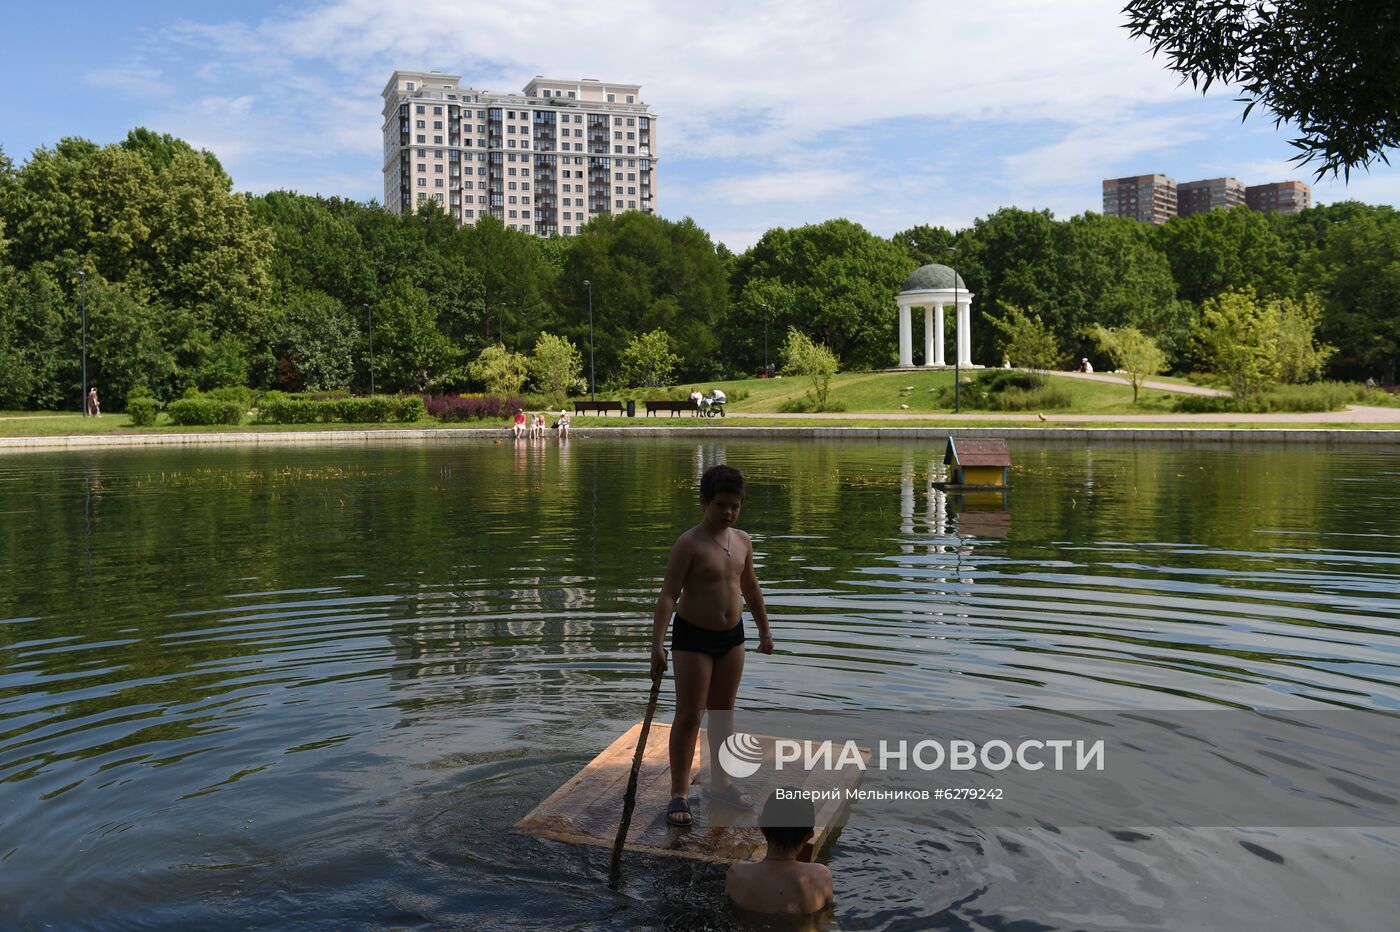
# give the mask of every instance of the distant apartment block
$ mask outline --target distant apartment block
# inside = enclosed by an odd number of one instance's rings
[[[1246,202],[1250,209],[1258,211],[1274,211],[1287,214],[1297,213],[1311,206],[1311,190],[1309,185],[1296,181],[1281,182],[1250,186],[1245,189]]]
[[[1177,214],[1177,186],[1173,180],[1161,174],[1153,174],[1103,180],[1103,211],[1105,215],[1127,217],[1159,225]]]
[[[629,211],[656,212],[656,117],[641,100],[638,85],[603,82],[595,79],[565,80],[535,77],[520,94],[495,93],[460,86],[460,76],[433,72],[395,71],[383,91],[384,205],[394,213],[407,213],[431,199],[462,225],[492,215],[508,227],[543,236],[574,235],[592,217]]]
[[[1281,213],[1296,213],[1311,206],[1311,188],[1303,182],[1293,181],[1247,186],[1233,177],[1197,180],[1178,184],[1161,173],[1103,180],[1103,213],[1108,216],[1126,217],[1160,225],[1175,216],[1186,217],[1213,209],[1228,209],[1242,205],[1256,211],[1275,211]]]
[[[1178,216],[1184,217],[1214,209],[1228,209],[1246,204],[1246,186],[1235,178],[1224,177],[1181,183],[1177,185],[1177,194]]]

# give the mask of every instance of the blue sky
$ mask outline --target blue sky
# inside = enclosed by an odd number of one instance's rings
[[[660,213],[673,219],[688,216],[736,250],[748,247],[764,230],[845,216],[884,236],[921,222],[961,227],[1003,206],[1052,209],[1061,218],[1100,207],[1101,178],[1160,171],[1181,181],[1230,174],[1248,183],[1312,178],[1290,162],[1289,133],[1259,115],[1242,124],[1228,88],[1203,98],[1175,80],[1119,27],[1121,0],[928,0],[867,5],[835,0],[718,0],[702,5],[620,0],[604,6],[518,0],[494,10],[456,0],[417,0],[406,17],[384,0],[213,3],[149,2],[12,5],[0,37],[0,145],[16,162],[70,134],[110,143],[138,124],[180,136],[217,153],[240,190],[260,192],[278,188],[370,200],[381,193],[381,90],[393,68],[442,70],[485,90],[517,92],[534,74],[635,82],[657,114]],[[1400,170],[1384,166],[1351,180],[1315,183],[1318,203],[1350,198],[1400,206]]]

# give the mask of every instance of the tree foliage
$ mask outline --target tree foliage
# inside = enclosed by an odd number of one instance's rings
[[[957,232],[921,224],[884,239],[845,219],[769,232],[737,257],[693,224],[633,212],[596,218],[576,237],[540,239],[486,218],[462,228],[434,205],[402,217],[373,204],[275,191],[258,197],[235,195],[218,160],[178,139],[137,129],[115,146],[70,137],[15,166],[0,151],[0,406],[45,408],[80,407],[82,304],[89,309],[89,375],[114,402],[128,386],[145,385],[160,402],[220,386],[369,390],[372,324],[376,387],[388,390],[458,390],[490,382],[518,392],[528,372],[524,361],[546,331],[594,353],[602,384],[710,380],[757,372],[794,326],[830,351],[839,367],[875,369],[894,363],[897,292],[913,267],[933,261],[955,266],[973,294],[973,359],[994,364],[1007,346],[1015,364],[1046,369],[1088,352],[1095,326],[1150,336],[1176,368],[1207,365],[1192,339],[1204,306],[1226,293],[1249,288],[1276,319],[1280,379],[1328,376],[1394,382],[1400,359],[1400,215],[1392,209],[1342,202],[1288,216],[1217,210],[1155,227],[1089,213],[1059,221],[1047,212],[1005,208]],[[486,377],[481,362],[495,359],[502,352],[506,375]]]
[[[896,294],[915,265],[906,250],[844,218],[794,229],[773,228],[736,261],[734,287],[745,299],[735,307],[747,316],[732,329],[746,329],[744,369],[757,369],[762,356],[754,352],[761,344],[762,310],[755,298],[761,296],[771,307],[770,325],[776,333],[797,326],[827,347],[850,368],[883,368],[895,362]]]
[[[1116,329],[1094,324],[1090,334],[1112,361],[1116,369],[1126,373],[1133,390],[1133,404],[1138,402],[1141,386],[1146,379],[1163,371],[1166,366],[1166,355],[1152,338],[1136,328],[1126,327]]]
[[[1038,315],[1027,312],[1014,305],[1004,305],[1003,317],[991,318],[991,323],[1002,336],[1001,345],[1004,354],[1014,366],[1041,373],[1057,368],[1063,357],[1057,337]]]
[[[515,396],[520,392],[529,374],[529,361],[523,354],[510,351],[500,344],[493,344],[484,348],[469,366],[469,373],[472,379],[483,384],[489,394],[505,397]]]
[[[529,373],[538,391],[549,399],[552,404],[562,403],[570,391],[585,385],[582,378],[582,356],[577,347],[565,337],[543,332],[540,333],[529,361]]]
[[[1280,356],[1274,316],[1259,300],[1252,288],[1225,292],[1206,301],[1194,338],[1201,354],[1214,371],[1226,377],[1237,401],[1248,402],[1277,383],[1281,371]]]
[[[784,371],[792,375],[810,378],[810,398],[816,411],[825,411],[828,405],[831,381],[839,367],[837,356],[829,347],[814,341],[795,327],[789,327],[781,353],[785,362]]]
[[[687,377],[705,374],[724,364],[719,355],[721,333],[729,303],[725,266],[709,236],[690,219],[674,222],[635,211],[618,215],[596,217],[569,244],[555,301],[553,318],[548,329],[570,338],[579,347],[589,346],[588,280],[591,284],[593,308],[593,347],[599,382],[609,381],[620,372],[622,350],[634,335],[663,329],[680,358],[679,368]]]
[[[674,384],[674,371],[681,358],[671,351],[669,339],[664,331],[657,329],[645,334],[634,336],[623,350],[621,361],[621,371],[624,384],[637,387],[661,387]]]
[[[1257,104],[1273,114],[1277,125],[1288,122],[1300,135],[1291,142],[1303,163],[1316,160],[1318,177],[1389,161],[1385,151],[1400,145],[1400,55],[1400,7],[1391,0],[1293,0],[1284,4],[1270,0],[1129,0],[1124,8],[1131,34],[1148,39],[1154,54],[1164,54],[1169,67],[1204,93],[1216,82],[1238,86],[1246,117]]]

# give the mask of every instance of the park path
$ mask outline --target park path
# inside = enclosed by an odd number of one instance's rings
[[[920,426],[930,423],[989,422],[1018,422],[1037,421],[1062,424],[1085,423],[1180,424],[1394,424],[1400,427],[1400,408],[1349,405],[1344,411],[1322,412],[1250,414],[1246,413],[1172,414],[1056,414],[980,412],[962,414],[901,412],[897,413],[767,413],[738,411],[731,408],[727,413],[728,417],[761,419],[788,419],[821,421],[872,420],[902,422]]]
[[[1208,387],[1158,380],[1149,378],[1142,383],[1143,388],[1184,394],[1214,396],[1229,396],[1232,392]],[[1109,383],[1120,385],[1130,385],[1126,377],[1112,373],[1091,373],[1051,371],[1044,373],[1051,376]]]

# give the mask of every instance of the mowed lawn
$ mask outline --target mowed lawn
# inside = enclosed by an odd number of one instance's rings
[[[847,413],[943,413],[951,410],[951,405],[940,405],[937,400],[941,389],[951,389],[955,377],[950,369],[907,372],[840,372],[832,380],[831,401],[844,405]],[[1169,413],[1178,394],[1146,389],[1141,392],[1139,404],[1133,405],[1131,388],[1126,381],[1120,384],[1066,378],[1058,379],[1052,376],[1049,384],[1067,393],[1071,400],[1071,407],[1050,409],[1057,413],[1096,414],[1134,414]],[[807,378],[784,377],[776,379],[751,379],[700,384],[703,392],[719,386],[732,398],[748,393],[741,401],[731,401],[731,410],[758,413],[778,413],[785,402],[803,397],[810,389],[811,383]],[[678,398],[690,391],[688,386],[678,390]],[[975,377],[975,371],[963,377]]]

